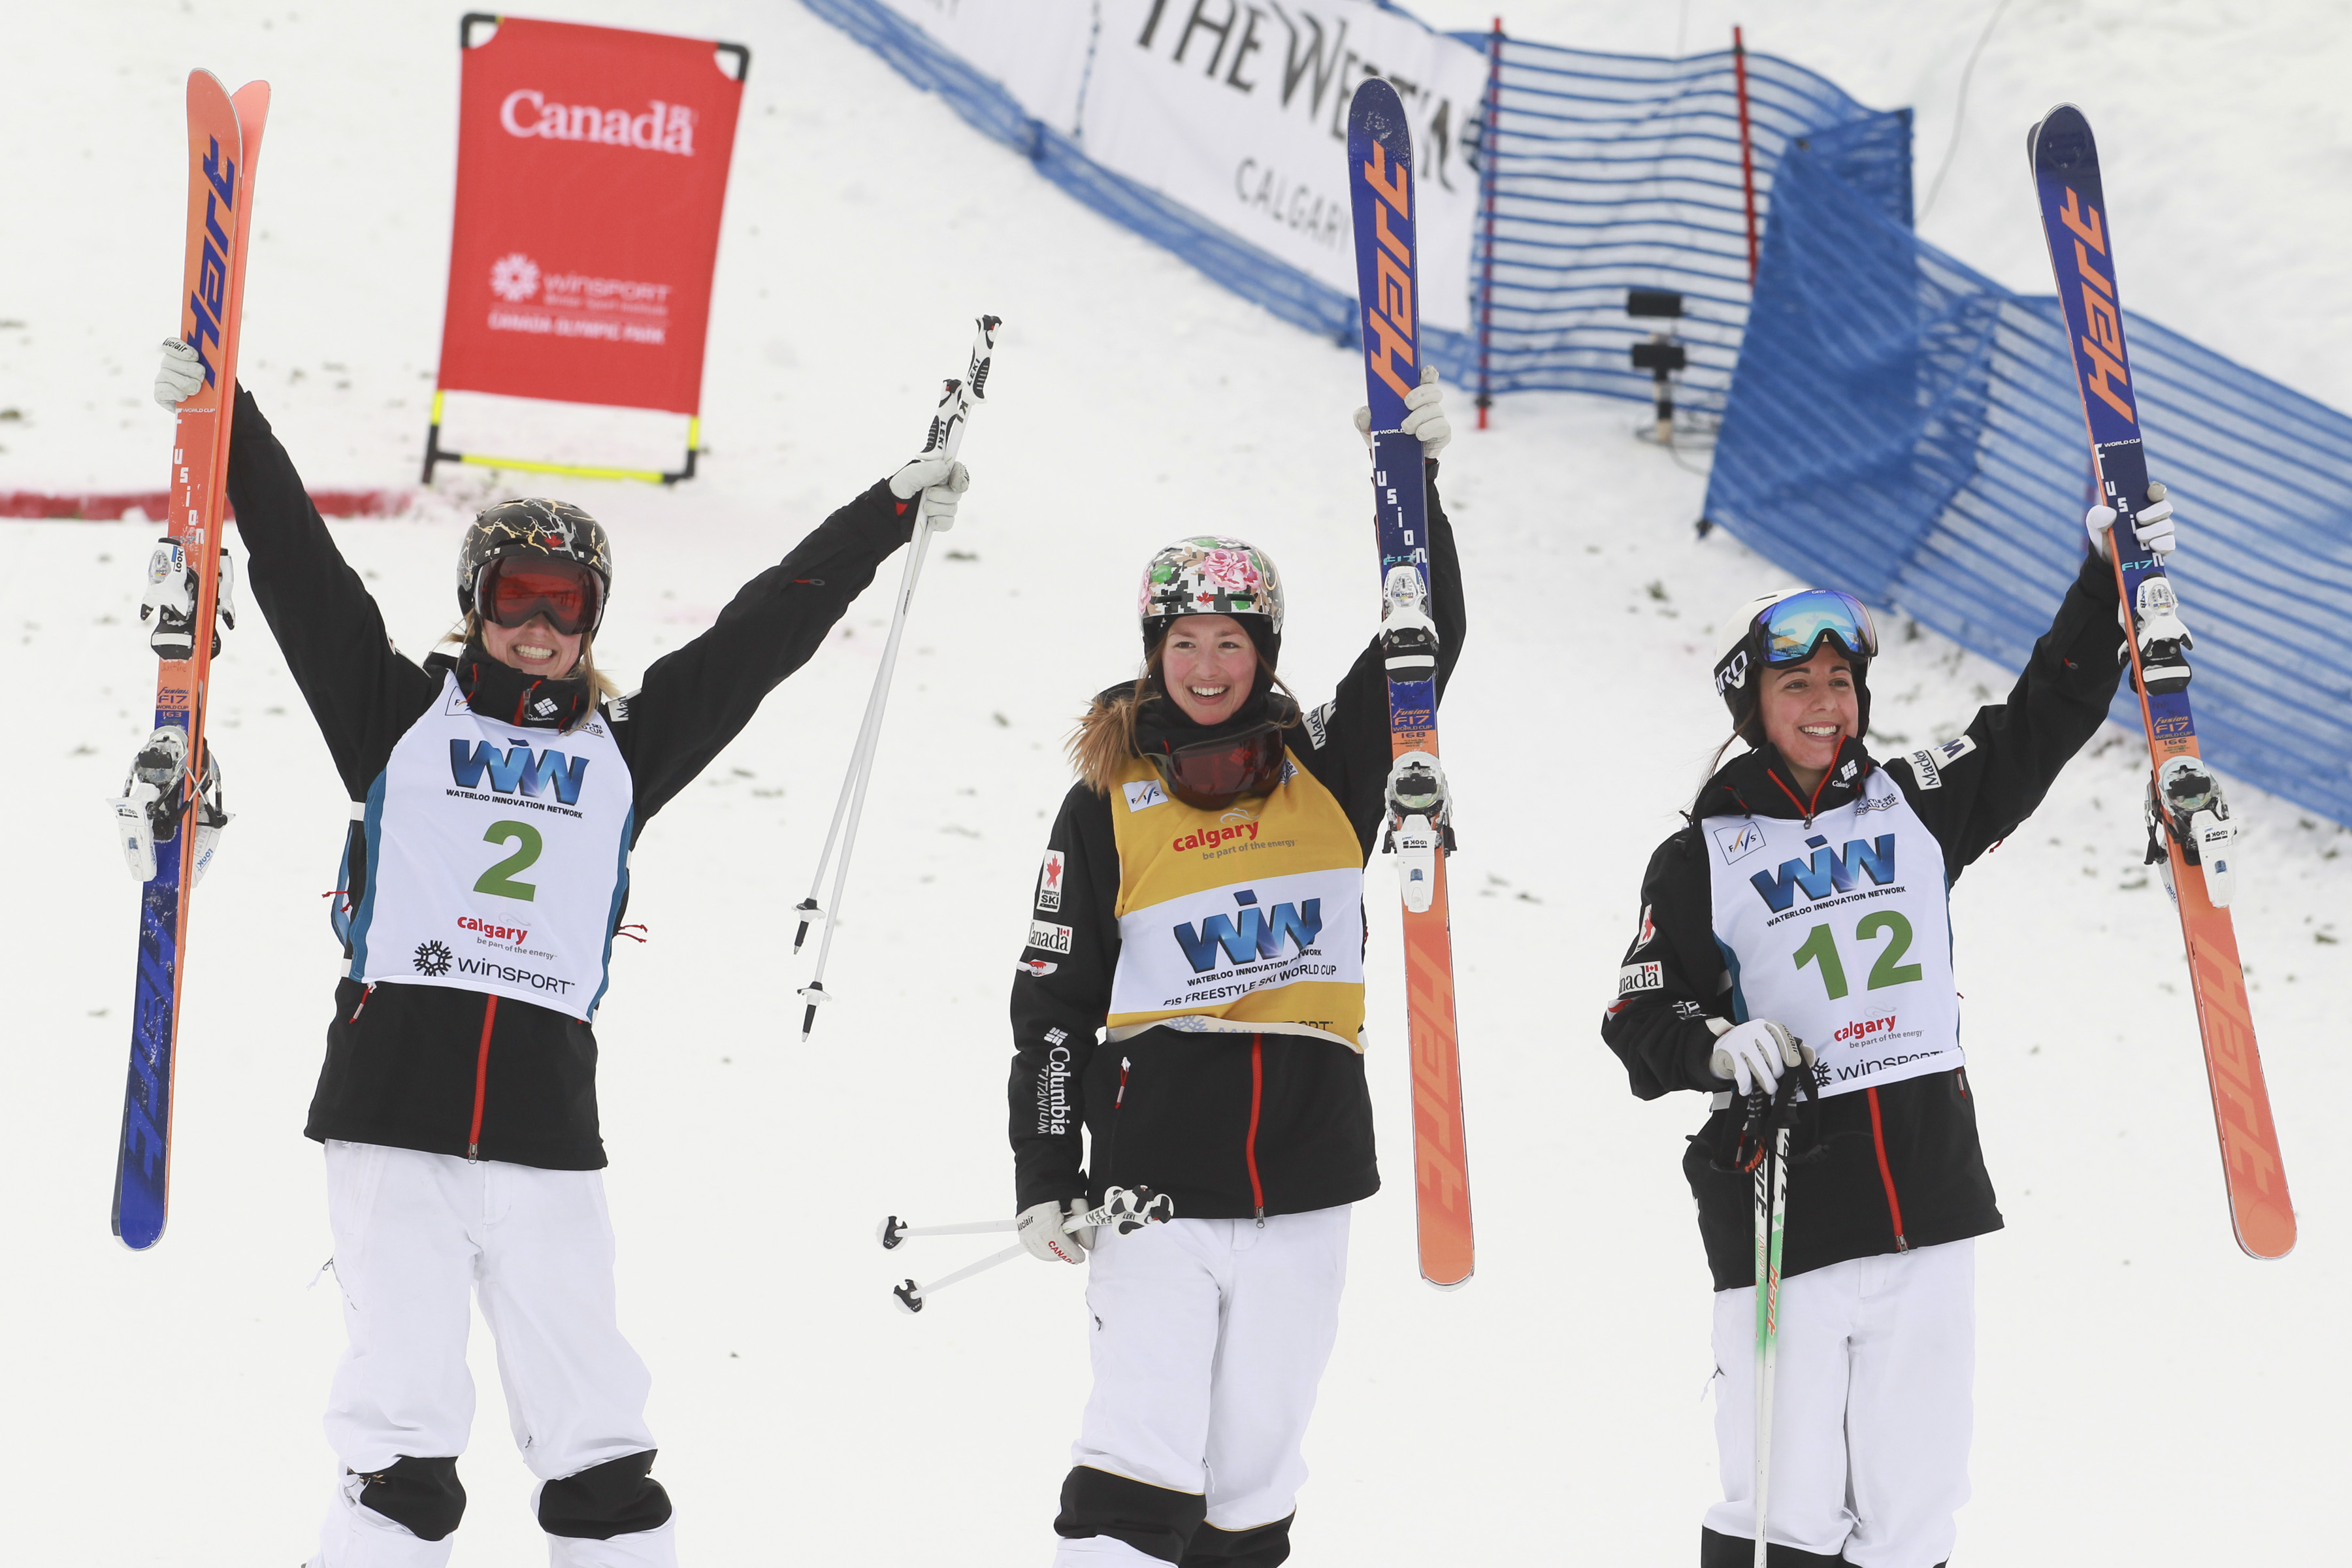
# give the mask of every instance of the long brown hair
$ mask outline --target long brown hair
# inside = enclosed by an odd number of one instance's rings
[[[622,695],[619,685],[597,668],[593,655],[593,635],[583,637],[578,661],[564,679],[580,679],[586,681],[593,695],[589,712],[583,715],[583,721],[592,715],[596,705]],[[462,648],[478,641],[480,637],[482,620],[478,611],[468,611],[457,624],[443,636],[438,646],[454,646]]]
[[[1098,695],[1092,700],[1066,743],[1066,751],[1080,781],[1098,795],[1107,795],[1130,760],[1140,754],[1136,740],[1137,713],[1161,671],[1166,637],[1165,632],[1148,654],[1142,668],[1131,687]],[[1265,669],[1276,688],[1295,700],[1295,695],[1261,654],[1255,668]]]

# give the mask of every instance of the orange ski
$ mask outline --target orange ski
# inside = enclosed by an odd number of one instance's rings
[[[2029,132],[2028,147],[2103,501],[2117,512],[2109,547],[2122,605],[2130,612],[2126,646],[2152,761],[2147,816],[2151,862],[2162,862],[2181,924],[2207,1066],[2233,1227],[2240,1247],[2255,1258],[2282,1258],[2294,1246],[2296,1228],[2255,1040],[2247,992],[2228,910],[2236,829],[2212,775],[2202,764],[2188,694],[2191,673],[2185,653],[2191,642],[2160,560],[2135,546],[2134,516],[2164,496],[2148,480],[2095,140],[2080,110],[2062,104]]]
[[[217,638],[226,479],[251,205],[251,177],[269,101],[267,83],[250,83],[232,98],[211,73],[196,69],[187,83],[189,184],[180,330],[205,370],[205,384],[176,411],[166,531],[149,568],[157,625],[152,642],[160,657],[153,733],[136,762],[117,816],[136,875],[144,870],[131,1058],[113,1205],[113,1232],[135,1250],[153,1246],[166,1225],[180,1000],[184,991],[190,894],[199,872],[198,831],[221,826],[217,769],[205,742],[211,663]]]

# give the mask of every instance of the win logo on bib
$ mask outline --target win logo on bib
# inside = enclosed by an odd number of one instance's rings
[[[1894,835],[1883,835],[1873,843],[1850,840],[1842,852],[1831,850],[1825,838],[1817,836],[1806,841],[1812,852],[1810,860],[1784,860],[1775,872],[1757,872],[1749,879],[1769,908],[1776,914],[1790,909],[1801,889],[1811,900],[1852,891],[1857,884],[1856,871],[1865,874],[1874,885],[1885,886],[1894,882],[1895,871],[1895,840]]]
[[[523,742],[503,752],[488,742],[478,742],[470,751],[463,739],[450,740],[452,777],[459,788],[478,790],[487,773],[490,789],[497,793],[536,797],[551,785],[561,805],[576,805],[590,758],[571,758],[558,751],[539,752]]]
[[[1196,928],[1190,922],[1178,923],[1171,930],[1195,973],[1204,973],[1218,966],[1221,955],[1237,964],[1281,957],[1285,939],[1294,942],[1302,954],[1314,946],[1323,924],[1320,898],[1307,898],[1298,905],[1279,902],[1269,911],[1259,909],[1255,891],[1243,889],[1234,895],[1240,910],[1232,918],[1221,913],[1209,916]]]

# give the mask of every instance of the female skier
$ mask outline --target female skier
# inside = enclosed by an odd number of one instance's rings
[[[1715,678],[1746,751],[1713,773],[1678,830],[1653,856],[1642,888],[1640,921],[1601,1031],[1643,1100],[1685,1088],[1713,1096],[1713,1113],[1684,1157],[1714,1285],[1717,1426],[1723,1497],[1704,1517],[1702,1568],[1747,1568],[1754,1557],[1754,1223],[1751,1177],[1736,1167],[1744,1096],[1774,1091],[1784,1071],[1809,1071],[1819,1094],[1789,1172],[1766,1528],[1770,1563],[1927,1568],[1948,1558],[1967,1489],[1974,1339],[1972,1238],[2002,1226],[1979,1144],[1952,976],[1947,889],[1966,866],[2017,826],[2105,718],[2122,666],[2114,574],[2104,555],[2116,513],[2097,507],[2085,521],[2094,547],[2005,704],[1983,707],[1962,736],[1882,764],[1865,751],[1875,633],[1866,609],[1843,592],[1791,589],[1750,601],[1724,627]],[[2168,503],[2141,513],[2137,539],[2160,556],[2174,546]]]
[[[643,1418],[650,1375],[619,1331],[595,1094],[593,1016],[628,887],[628,854],[646,824],[744,727],[767,693],[807,660],[885,558],[910,537],[920,491],[937,526],[947,526],[968,477],[959,463],[915,460],[856,498],[741,589],[709,631],[648,667],[641,689],[623,700],[593,662],[593,643],[614,579],[606,531],[576,505],[529,499],[488,507],[465,532],[456,574],[462,647],[412,664],[389,644],[378,607],[340,553],[249,392],[237,391],[228,483],[257,599],[353,802],[342,931],[348,963],[306,1131],[325,1144],[331,1226],[349,1337],[324,1423],[342,1469],[310,1568],[438,1568],[467,1500],[456,1470],[474,1415],[466,1356],[470,1291],[495,1337],[515,1440],[540,1483],[532,1505],[557,1568],[666,1568],[676,1562],[669,1498],[651,1475],[656,1443]],[[203,375],[193,350],[171,343],[155,390],[167,409],[195,391]]]
[[[1087,1289],[1094,1386],[1061,1495],[1055,1568],[1166,1563],[1272,1568],[1288,1555],[1303,1436],[1336,1331],[1351,1204],[1377,1191],[1371,1116],[1362,1068],[1363,867],[1387,809],[1391,759],[1383,647],[1376,637],[1324,706],[1303,715],[1276,674],[1283,626],[1283,589],[1267,556],[1237,539],[1185,539],[1151,557],[1140,587],[1143,674],[1096,697],[1069,748],[1078,775],[1049,835],[1012,997],[1011,1127],[1020,1237],[1041,1259],[1076,1263],[1092,1255]],[[1458,655],[1465,617],[1454,543],[1433,482],[1450,431],[1434,376],[1412,393],[1404,428],[1423,443],[1440,691]],[[1123,1235],[1062,1231],[1112,1184],[1172,1197],[1176,1219]]]

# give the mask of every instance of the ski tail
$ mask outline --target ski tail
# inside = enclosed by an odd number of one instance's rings
[[[2259,1058],[2243,972],[2226,907],[2229,867],[2203,865],[2190,824],[2166,816],[2161,782],[2200,753],[2189,689],[2193,674],[2184,652],[2191,644],[2173,610],[2176,601],[2161,562],[2133,545],[2135,515],[2161,493],[2152,493],[2125,331],[2112,234],[2092,129],[2079,109],[2062,103],[2028,132],[2028,150],[2101,500],[2118,513],[2108,548],[2121,603],[2127,610],[2131,632],[2124,638],[2149,750],[2152,850],[2165,866],[2181,925],[2205,1056],[2234,1235],[2242,1249],[2256,1258],[2282,1258],[2294,1247],[2297,1229]],[[2205,821],[2215,826],[2228,815],[2217,799]]]

